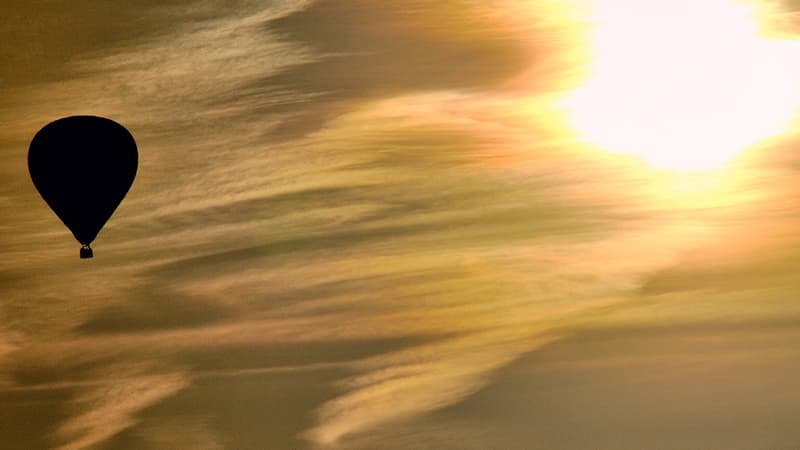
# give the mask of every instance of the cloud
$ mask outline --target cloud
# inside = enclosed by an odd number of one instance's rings
[[[72,403],[73,413],[72,417],[60,425],[56,437],[64,443],[58,446],[57,450],[77,450],[89,448],[107,440],[122,431],[138,423],[136,414],[145,408],[157,403],[183,389],[190,384],[186,374],[180,371],[156,371],[149,365],[131,366],[127,364],[98,370],[94,375],[104,381],[83,391]]]
[[[513,337],[494,334],[476,335],[413,348],[368,359],[357,366],[364,373],[341,383],[345,393],[322,406],[318,412],[320,423],[303,434],[320,447],[334,446],[341,437],[367,430],[391,421],[397,421],[452,405],[478,390],[487,383],[492,372],[525,352],[545,344],[551,338],[531,337],[515,342]]]

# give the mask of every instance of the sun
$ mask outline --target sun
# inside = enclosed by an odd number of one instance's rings
[[[787,131],[800,103],[798,84],[800,72],[800,49],[797,42],[769,37],[763,35],[759,9],[753,5],[730,0],[595,0],[595,12],[590,30],[592,59],[590,76],[582,85],[567,96],[564,103],[572,125],[581,139],[605,151],[637,156],[660,168],[684,171],[697,171],[719,168],[745,148],[761,140]]]

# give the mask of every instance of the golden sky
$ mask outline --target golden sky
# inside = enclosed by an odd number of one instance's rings
[[[513,449],[604,449],[791,448],[797,444],[800,319],[800,190],[797,186],[800,90],[800,1],[670,0],[429,0],[11,1],[0,3],[0,383],[0,443],[12,449]],[[36,131],[51,120],[74,114],[102,115],[124,124],[138,140],[140,167],[128,196],[93,244],[95,259],[78,260],[78,244],[39,197],[27,174],[27,147]]]

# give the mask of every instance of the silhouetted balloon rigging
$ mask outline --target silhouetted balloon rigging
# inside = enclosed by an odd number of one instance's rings
[[[138,164],[138,153],[134,138],[123,126],[109,119],[95,116],[72,116],[59,119],[44,126],[34,137],[30,145],[28,156],[28,166],[33,183],[46,202],[82,245],[80,258],[91,258],[93,254],[90,245],[127,193],[135,178]]]

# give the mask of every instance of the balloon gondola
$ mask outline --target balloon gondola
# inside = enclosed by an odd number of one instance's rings
[[[136,175],[138,164],[138,152],[134,138],[126,128],[111,119],[94,116],[71,116],[56,120],[44,126],[34,137],[30,145],[28,155],[28,168],[34,185],[45,201],[72,233],[81,245],[80,257],[84,259],[94,257],[90,245],[130,189]]]

